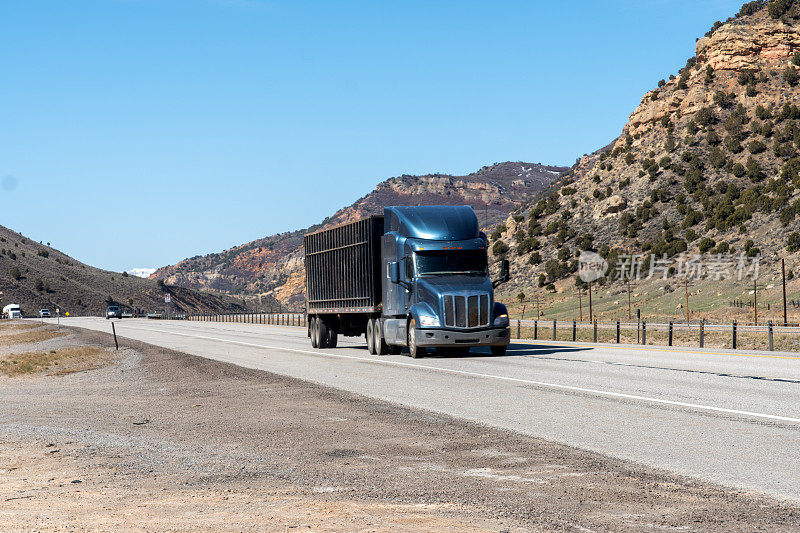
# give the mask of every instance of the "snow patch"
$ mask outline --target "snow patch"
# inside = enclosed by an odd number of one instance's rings
[[[156,268],[134,268],[127,271],[126,272],[131,275],[143,278],[147,278],[157,270]]]

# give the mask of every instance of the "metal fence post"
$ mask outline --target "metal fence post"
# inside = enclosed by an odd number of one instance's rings
[[[673,322],[669,320],[668,339],[668,346],[672,347],[673,343]]]
[[[520,339],[521,326],[521,322],[519,319],[517,322],[517,339]]]
[[[772,351],[774,350],[773,329],[773,324],[771,320],[768,323],[768,342],[769,350]]]
[[[732,349],[736,349],[737,347],[737,325],[736,320],[733,320],[732,325]]]
[[[598,337],[598,333],[597,320],[596,317],[593,321],[593,342],[597,343]]]
[[[576,321],[577,320],[573,319],[572,324],[572,341],[575,342],[576,340],[576,329],[577,331]]]
[[[556,320],[554,317],[553,322],[553,341],[557,340],[556,339]]]
[[[534,340],[538,340],[538,320],[535,320],[534,323]]]
[[[700,327],[699,344],[700,348],[704,347],[704,319],[701,319],[700,323]]]
[[[620,343],[620,339],[621,329],[620,321],[618,318],[616,321],[616,343]]]
[[[646,345],[646,322],[642,320],[641,325],[641,341],[642,345]]]

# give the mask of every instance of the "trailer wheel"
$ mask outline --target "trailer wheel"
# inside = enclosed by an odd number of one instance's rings
[[[313,348],[318,348],[317,325],[317,318],[313,316],[310,320],[309,326],[310,330],[311,342]]]
[[[317,338],[318,348],[324,349],[328,347],[329,334],[329,330],[327,324],[320,317],[317,321]]]
[[[332,326],[328,326],[328,337],[327,344],[329,348],[336,348],[338,341],[338,334],[336,330]]]
[[[380,319],[375,319],[374,331],[375,337],[374,342],[375,350],[377,355],[386,355],[388,352],[388,346],[383,336],[382,325]]]
[[[370,318],[367,323],[366,332],[366,340],[369,354],[375,355],[375,346],[374,325],[374,321]]]
[[[415,319],[413,318],[408,322],[407,333],[407,339],[409,351],[409,355],[413,358],[422,358],[425,354],[425,348],[416,346],[415,329]]]

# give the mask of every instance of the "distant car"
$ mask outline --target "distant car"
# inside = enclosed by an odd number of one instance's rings
[[[51,317],[51,313],[49,309],[40,309],[40,311],[39,313],[41,318],[49,318]]]
[[[115,318],[121,319],[122,317],[122,312],[119,306],[108,306],[106,312],[106,319]]]

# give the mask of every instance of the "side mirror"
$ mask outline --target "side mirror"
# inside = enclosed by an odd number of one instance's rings
[[[510,264],[507,259],[503,259],[501,264],[501,268],[500,277],[503,281],[503,282],[507,282],[510,278]]]
[[[394,261],[389,263],[389,273],[390,281],[395,284],[400,284],[400,266],[398,262]]]
[[[501,263],[500,272],[500,277],[492,282],[492,286],[496,287],[510,280],[510,264],[508,260],[504,259]]]

